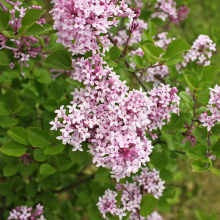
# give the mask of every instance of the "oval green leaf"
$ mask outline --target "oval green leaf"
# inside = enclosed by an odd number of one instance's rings
[[[147,217],[154,209],[158,202],[158,198],[157,200],[153,195],[149,193],[150,194],[145,194],[147,195],[143,196],[140,204],[141,209],[140,210],[140,215],[143,217]]]
[[[70,70],[73,68],[71,67],[72,61],[70,56],[66,51],[62,50],[58,50],[50,54],[42,64],[44,66],[50,68],[57,69]]]
[[[191,46],[184,40],[179,39],[172,41],[168,46],[166,52],[166,57],[169,58],[173,57],[174,56],[178,53],[182,53],[184,51],[190,50],[191,48]]]
[[[17,142],[13,141],[11,141],[5,144],[0,148],[0,152],[2,152],[2,153],[10,156],[14,156],[19,157],[26,153],[26,146]]]
[[[12,138],[16,141],[22,144],[27,145],[28,145],[28,131],[26,129],[19,127],[11,127],[9,131],[7,132],[10,137]]]
[[[56,169],[49,164],[47,163],[45,163],[41,165],[40,168],[40,174],[45,175],[51,175],[55,173],[56,171]]]

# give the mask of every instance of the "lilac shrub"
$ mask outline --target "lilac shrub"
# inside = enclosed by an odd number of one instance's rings
[[[109,29],[113,26],[117,26],[119,20],[116,20],[117,17],[127,17],[131,19],[135,18],[137,16],[136,11],[130,8],[125,4],[124,0],[120,1],[120,5],[115,5],[119,0],[92,0],[83,0],[85,1],[77,0],[60,0],[55,3],[54,9],[51,12],[53,16],[54,22],[53,29],[58,30],[57,34],[59,38],[57,42],[61,43],[72,52],[72,55],[77,54],[84,54],[88,51],[92,51],[93,54],[100,53],[101,47],[97,45],[99,41],[103,48],[101,52],[109,51],[109,46],[112,44],[108,38],[107,34]],[[101,33],[105,36],[100,36]]]
[[[180,64],[177,64],[177,68],[179,69],[183,67],[187,66],[187,64],[193,61],[196,61],[197,64],[206,66],[209,65],[210,65],[211,61],[210,60],[212,56],[214,51],[216,51],[216,44],[206,35],[199,35],[197,39],[193,42],[192,47],[192,49],[187,52],[187,53],[183,55],[183,57],[185,61]]]
[[[48,33],[51,28],[41,16],[46,12],[39,6],[30,6],[28,0],[24,3],[5,0],[0,2],[0,46],[0,145],[0,219],[34,220],[57,219],[103,219],[162,220],[162,216],[157,212],[168,211],[170,201],[175,197],[175,181],[165,188],[165,182],[169,184],[173,177],[181,154],[181,161],[188,157],[193,159],[191,166],[193,172],[210,171],[219,176],[220,172],[215,164],[220,156],[219,140],[220,104],[220,88],[217,84],[208,95],[208,88],[212,88],[215,75],[220,71],[220,67],[210,66],[212,56],[217,52],[218,28],[213,28],[213,41],[208,35],[200,35],[191,46],[181,37],[176,36],[170,37],[166,31],[171,22],[178,25],[186,18],[189,12],[187,5],[179,5],[173,0],[142,1],[138,0],[51,0],[54,33]],[[17,74],[20,70],[24,77]],[[37,204],[36,209],[29,207]]]

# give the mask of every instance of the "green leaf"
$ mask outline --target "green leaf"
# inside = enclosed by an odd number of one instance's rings
[[[104,58],[102,59],[108,63],[106,64],[112,67],[117,67],[117,63],[116,63],[109,58],[105,58],[107,57]]]
[[[214,127],[213,126],[211,130],[213,135],[219,135],[220,131],[219,133],[220,129],[220,124],[216,124]]]
[[[18,170],[16,165],[11,163],[8,164],[4,167],[3,174],[5,177],[12,176],[16,174]]]
[[[25,164],[19,164],[18,167],[18,173],[19,173],[23,176],[30,176],[35,170],[36,169],[34,165],[30,164],[29,165]]]
[[[111,181],[111,177],[110,170],[106,168],[100,167],[99,167],[95,175],[95,178],[100,181],[103,182],[109,182]]]
[[[201,172],[205,171],[209,169],[209,165],[208,167],[206,162],[205,164],[201,159],[196,159],[198,160],[194,160],[191,164],[192,169],[193,167],[192,171],[195,172]]]
[[[163,194],[161,198],[164,199],[166,199],[171,198],[171,199],[175,197],[176,191],[174,187],[168,187],[164,189]]]
[[[155,60],[153,60],[147,51],[143,46],[141,43],[142,42],[138,43],[144,53],[145,56],[149,62],[155,62]],[[159,49],[158,52],[159,54]]]
[[[37,78],[37,80],[39,83],[46,84],[50,83],[52,81],[51,76],[48,70],[40,68],[34,70],[34,74]]]
[[[54,146],[49,146],[44,149],[44,154],[47,155],[55,155],[60,153],[64,150],[65,146],[66,145],[61,144],[57,144]]]
[[[6,116],[0,115],[0,126],[4,128],[14,126],[18,124],[19,120],[18,118],[14,118],[13,116]]]
[[[14,107],[17,103],[17,96],[13,89],[9,88],[3,96],[1,101],[5,104],[5,106],[11,109],[12,112]]]
[[[0,115],[9,115],[9,113],[4,103],[0,102]]]
[[[46,11],[47,10],[35,9],[28,9],[26,13],[21,21],[21,23],[23,27],[29,25],[30,25],[35,22],[39,20],[39,19]]]
[[[41,165],[40,168],[40,174],[45,175],[51,175],[55,173],[56,171],[56,169],[49,164],[47,163],[45,163]]]
[[[34,181],[30,181],[27,185],[26,183],[26,192],[28,195],[29,196],[32,198],[33,198],[37,195],[38,183]]]
[[[8,58],[4,52],[2,51],[0,51],[0,65],[9,65],[10,63]]]
[[[214,66],[205,66],[203,70],[203,73],[202,78],[200,82],[201,83],[211,83],[213,80],[216,74],[220,71],[220,67]]]
[[[39,35],[46,33],[47,33],[42,26],[36,23],[34,23],[34,24],[30,26],[24,34],[24,36],[28,36]]]
[[[214,41],[215,42],[216,42],[220,41],[220,30],[218,28],[214,27],[212,27],[212,33]]]
[[[201,144],[199,145],[198,145],[188,150],[187,151],[186,153],[188,157],[193,158],[191,159],[196,159],[200,158],[201,159],[205,162],[208,162],[207,151],[207,147],[205,145]]]
[[[10,156],[14,156],[19,157],[26,153],[26,146],[17,142],[13,141],[11,141],[5,144],[0,148],[0,152],[2,152],[2,153]]]
[[[149,193],[150,194],[145,194],[147,195],[143,196],[140,204],[141,209],[140,207],[140,215],[143,217],[147,217],[154,209],[158,202],[158,198],[157,200],[153,195]]]
[[[143,29],[144,30],[142,30],[147,40],[149,40],[153,42],[155,41],[152,37],[148,35],[147,31]]]
[[[106,213],[106,217],[110,220],[119,220],[119,217],[117,216],[113,216],[112,214],[108,213]]]
[[[71,63],[72,65],[72,61],[70,56],[66,51],[62,50],[58,50],[50,54],[42,64],[44,66],[49,68],[58,69],[68,70],[72,70]]]
[[[220,138],[209,148],[212,150],[214,155],[218,158],[220,155]]]
[[[17,113],[21,111],[24,107],[24,106],[20,104],[16,104],[13,109],[13,113]]]
[[[170,205],[166,200],[160,199],[157,205],[157,207],[160,211],[164,212],[168,212],[170,208]]]
[[[157,46],[154,45],[150,43],[146,43],[148,44],[144,44],[143,46],[145,53],[146,53],[152,57],[154,61],[164,61],[165,59],[158,57],[160,56],[160,52]],[[149,62],[151,62],[150,59]]]
[[[142,46],[147,43],[149,43],[155,45],[154,42],[155,41],[149,40],[145,40],[138,43],[141,47]]]
[[[34,156],[33,154],[34,160],[35,160],[39,162],[43,162],[47,160],[50,156],[46,155],[44,155],[43,149],[35,149],[34,152]]]
[[[65,171],[71,168],[75,163],[69,159],[66,159],[62,160],[59,164],[59,166],[58,171],[62,171],[60,172]]]
[[[193,88],[194,89],[198,86],[199,82],[199,77],[197,73],[193,71],[184,70],[183,73],[189,87]]]
[[[151,161],[150,162],[154,165],[157,170],[159,170],[163,169],[166,165],[168,161],[168,159],[165,153],[166,152],[154,152],[151,157]]]
[[[100,195],[104,195],[105,191],[107,188],[105,187],[101,187],[103,186],[99,187],[93,191],[91,195],[94,201],[97,203],[99,199]]]
[[[1,17],[0,22],[0,31],[8,30],[7,29],[9,20],[9,16],[2,10],[0,10],[0,19]]]
[[[111,59],[115,61],[116,60],[120,57],[121,53],[120,49],[116,46],[115,46],[111,48],[109,52],[110,56]]]
[[[86,143],[82,143],[83,149],[83,151],[78,151],[80,150],[74,151],[70,151],[69,156],[72,161],[76,163],[81,164],[84,160],[88,153],[87,150],[88,152],[88,148]]]
[[[8,38],[17,39],[20,37],[18,36],[14,36],[14,32],[6,31],[1,31],[4,36]]]
[[[172,173],[168,170],[166,169],[164,169],[160,171],[160,178],[165,181],[168,182],[172,181],[173,177]]]
[[[28,131],[26,129],[19,127],[11,127],[9,131],[7,132],[10,137],[12,138],[16,141],[22,144],[27,145],[28,145]]]
[[[184,60],[182,56],[183,55],[177,54],[175,55],[169,59],[163,64],[166,65],[171,65],[175,64],[179,62],[184,62]]]
[[[49,95],[56,100],[59,100],[62,96],[64,93],[65,89],[64,87],[60,87],[59,86],[58,82],[57,84],[56,81],[53,81],[51,84],[49,92]],[[56,89],[59,87],[59,89],[60,90]],[[71,80],[73,79],[68,78]]]
[[[168,46],[166,52],[166,57],[169,58],[174,56],[179,53],[183,53],[181,52],[189,50],[191,49],[191,47],[186,41],[179,39],[172,41]]]
[[[197,128],[194,128],[192,132],[196,139],[197,140],[203,144],[207,145],[205,144],[207,144],[207,140],[208,132],[206,128],[199,127],[195,127]]]
[[[54,33],[50,36],[49,45],[48,43],[49,48],[51,48],[55,45],[53,44],[56,44],[56,40],[58,39],[58,35],[57,37],[56,33]]]
[[[149,33],[150,37],[152,37],[156,35],[156,27],[154,23],[149,21],[148,24]]]
[[[182,90],[179,94],[179,95],[181,98],[183,100],[187,103],[191,105],[193,104],[192,98],[187,92],[183,91]]]
[[[81,199],[81,202],[86,204],[91,202],[91,197],[87,192],[83,191],[82,191],[78,194],[80,201]]]
[[[132,61],[136,64],[137,68],[143,68],[143,61],[142,57],[138,55],[134,55],[132,58]]]
[[[57,108],[57,104],[56,100],[53,99],[53,98],[49,98],[42,103],[42,104],[45,109],[51,112],[54,112]]]
[[[50,134],[46,131],[39,128],[28,128],[29,135],[28,140],[28,141],[32,146],[42,148],[48,147],[48,146],[50,143]]]
[[[116,202],[117,207],[119,207],[121,202],[121,198],[122,190],[121,190],[117,192],[118,195],[116,196],[117,204]]]

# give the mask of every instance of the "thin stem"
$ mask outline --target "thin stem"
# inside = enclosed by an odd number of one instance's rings
[[[129,72],[133,74],[137,80],[139,82],[146,92],[148,91],[147,87],[146,87],[141,79],[133,72],[129,71]],[[114,45],[115,43],[115,42],[113,38],[112,37],[108,31],[108,35],[110,40]],[[127,68],[128,68],[129,70],[130,66],[126,59],[124,61]],[[125,56],[122,52],[120,57],[122,58],[125,58]]]
[[[130,192],[123,184],[119,183],[118,183],[121,187],[121,188],[127,192],[128,192],[128,193],[134,201],[134,197]],[[139,220],[140,220],[140,216],[139,212],[140,210],[136,208],[137,209],[135,209],[138,215]]]
[[[126,42],[125,48],[123,52],[124,56],[126,55],[126,52],[128,48],[128,44],[131,36],[131,31],[129,27],[129,35]]]
[[[94,175],[92,175],[87,178],[83,179],[76,183],[74,183],[68,186],[64,187],[59,190],[54,190],[51,192],[56,193],[60,193],[76,187],[79,185],[80,185],[91,180],[96,176]]]
[[[196,91],[196,88],[193,92],[193,96],[194,106],[193,112],[194,110],[194,116],[196,119],[196,100],[197,100],[195,95]]]
[[[175,150],[176,153],[183,154],[185,155],[186,153],[181,151]]]
[[[208,133],[208,138],[207,143],[208,141],[208,148],[211,144],[210,141],[211,131],[211,129]]]

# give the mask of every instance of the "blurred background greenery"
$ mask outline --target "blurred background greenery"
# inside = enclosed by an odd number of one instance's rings
[[[161,213],[165,220],[220,220],[220,193],[219,186],[220,178],[209,172],[199,173],[193,173],[190,166],[191,160],[184,156],[179,157],[177,169],[173,174],[174,176],[173,182],[166,185],[169,186],[174,186],[177,190],[175,198],[169,201],[171,205],[171,207],[169,211],[165,213]],[[158,29],[158,33],[164,31],[169,32],[169,36],[177,38],[180,37],[184,37],[191,45],[200,34],[209,35],[212,39],[212,27],[220,28],[220,0],[209,0],[197,1],[189,0],[185,1],[181,0],[176,0],[178,6],[182,5],[182,3],[189,3],[188,6],[191,9],[189,13],[188,18],[179,25],[169,24],[170,28],[163,27]],[[32,0],[32,3],[36,5],[41,5],[44,9],[51,10],[52,6],[49,0]],[[220,65],[220,61],[219,44],[216,53],[213,57],[210,64],[218,66]],[[47,22],[52,24],[52,18],[48,11],[44,16],[46,18]],[[215,81],[218,85],[220,82],[220,75],[217,75]],[[136,82],[134,78],[135,84]]]

